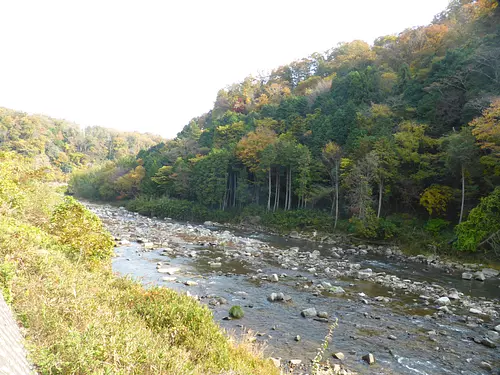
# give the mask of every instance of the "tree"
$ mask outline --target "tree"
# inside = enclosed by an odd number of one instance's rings
[[[387,138],[380,138],[375,144],[374,153],[377,157],[378,161],[376,172],[376,179],[378,183],[378,188],[379,194],[378,203],[377,218],[379,218],[381,213],[383,194],[388,182],[395,178],[399,164],[399,161],[396,154],[394,144]]]
[[[447,142],[445,150],[446,156],[446,166],[453,172],[460,171],[461,179],[461,206],[460,211],[459,224],[462,222],[465,198],[465,177],[466,175],[477,160],[478,152],[477,148],[475,144],[475,140],[468,128],[464,128],[458,133],[454,133],[447,138]]]
[[[373,204],[372,191],[372,184],[376,177],[376,174],[379,162],[378,157],[374,152],[371,152],[362,159],[357,162],[352,168],[345,181],[348,188],[348,198],[350,205],[350,210],[361,222],[366,223],[373,214],[372,202]]]
[[[453,195],[453,190],[449,186],[445,186],[434,184],[424,190],[420,197],[420,204],[428,211],[429,215],[437,214],[435,215],[443,214],[446,212],[448,204],[451,199]]]
[[[192,173],[190,177],[190,186],[199,202],[203,202],[206,206],[212,206],[219,205],[219,208],[225,209],[226,196],[225,195],[227,191],[228,167],[231,154],[226,150],[213,149],[208,155],[194,158],[189,161],[193,164]]]
[[[342,156],[342,151],[341,147],[337,144],[333,142],[328,142],[325,146],[322,151],[322,159],[329,174],[334,196],[334,199],[332,196],[332,205],[331,210],[332,214],[335,205],[335,216],[334,229],[336,229],[337,225],[339,210],[339,177],[340,163]]]
[[[491,104],[489,108],[484,111],[482,116],[471,121],[469,125],[472,127],[472,134],[476,137],[477,141],[481,148],[489,152],[495,159],[500,159],[500,99],[497,99]]]
[[[130,197],[129,198],[137,196],[142,179],[145,177],[145,170],[142,165],[138,165],[138,166],[116,180],[116,188],[120,193],[120,198]]]
[[[255,177],[256,186],[258,187],[260,183],[257,183],[259,176],[262,172],[268,172],[269,178],[268,207],[270,208],[270,203],[271,187],[270,178],[272,157],[267,157],[266,163],[262,163],[263,152],[266,148],[277,141],[276,134],[271,129],[263,127],[258,127],[255,132],[250,132],[240,140],[236,146],[236,156],[242,161],[244,165],[248,167],[249,171],[253,173]],[[257,187],[257,198],[259,193]]]
[[[497,255],[500,250],[500,187],[497,187],[491,194],[481,199],[479,205],[471,210],[467,220],[456,226],[457,238],[456,247],[461,250],[474,251],[480,246],[488,244],[495,250]]]
[[[298,179],[297,177],[298,185],[296,191],[298,198],[298,208],[303,208],[305,207],[309,192],[309,187],[311,180],[311,154],[309,150],[306,146],[299,144],[297,147],[297,159]]]
[[[253,173],[257,172],[261,165],[261,152],[269,145],[276,142],[277,140],[276,134],[270,129],[262,127],[258,127],[255,132],[250,132],[239,141],[236,147],[236,155],[249,169]]]

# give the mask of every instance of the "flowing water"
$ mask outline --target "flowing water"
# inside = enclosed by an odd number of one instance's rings
[[[170,221],[168,233],[170,253],[165,254],[162,248],[144,252],[142,244],[135,242],[117,248],[112,268],[118,273],[138,278],[146,285],[159,285],[199,296],[202,303],[209,303],[215,319],[223,328],[236,334],[250,330],[255,334],[256,340],[266,345],[265,354],[282,360],[299,359],[309,364],[328,331],[329,323],[301,317],[300,311],[312,307],[328,313],[331,323],[334,318],[338,318],[339,323],[325,357],[335,364],[341,362],[331,357],[331,352],[342,352],[346,356],[342,362],[346,367],[361,374],[490,374],[479,365],[483,360],[491,364],[496,372],[500,367],[500,351],[474,342],[473,338],[482,337],[500,321],[485,316],[470,318],[461,314],[446,314],[440,317],[435,317],[436,308],[435,304],[424,305],[418,295],[380,285],[372,281],[355,279],[348,277],[332,278],[323,273],[309,272],[302,267],[284,269],[273,255],[274,249],[299,248],[299,253],[319,250],[323,259],[328,260],[328,249],[318,243],[253,232],[232,231],[231,235],[244,241],[254,241],[262,247],[272,249],[259,257],[239,255],[237,246],[211,247],[183,238],[186,233],[193,233],[193,226]],[[363,256],[352,256],[347,261],[360,263],[362,267],[417,281],[425,281],[450,287],[483,300],[492,300],[496,303],[500,293],[498,277],[484,282],[462,280],[459,274],[447,274],[438,269],[426,268],[422,264],[400,261],[395,262],[383,257],[370,254]],[[116,208],[93,206],[94,211],[101,216],[114,235],[122,236],[124,232],[146,234],[148,226],[154,225],[155,221],[124,213]],[[177,280],[164,281],[165,274],[157,272],[157,262],[181,269],[173,275]],[[224,320],[231,305],[241,305],[246,313],[241,320]],[[315,288],[322,281],[342,288],[347,292],[340,295]],[[269,302],[267,296],[274,292],[281,292],[292,298],[291,302]],[[360,357],[369,352],[375,355],[376,363],[369,367]],[[214,297],[221,297],[227,300],[227,304],[214,304]],[[271,282],[267,275],[280,274],[279,282]],[[216,236],[226,229],[210,228]],[[198,284],[189,287],[183,283],[189,280]],[[220,267],[213,268],[213,261],[221,263]],[[209,238],[204,227],[203,240]],[[294,340],[298,334],[300,341]]]

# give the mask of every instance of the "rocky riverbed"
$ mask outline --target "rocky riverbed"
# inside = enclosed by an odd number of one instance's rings
[[[198,225],[144,217],[117,207],[87,204],[102,220],[117,241],[116,256],[113,262],[113,269],[120,274],[139,278],[147,285],[160,285],[188,293],[210,307],[221,326],[237,334],[250,332],[251,339],[266,345],[265,352],[284,368],[293,368],[295,373],[306,373],[332,322],[338,319],[339,325],[333,333],[333,340],[323,357],[341,369],[346,368],[361,374],[498,374],[500,369],[500,300],[500,281],[497,271],[472,265],[445,262],[436,257],[422,256],[407,258],[397,248],[343,245],[327,237],[318,242],[300,239],[298,233],[283,237],[228,229],[209,222]],[[242,319],[231,319],[227,314],[232,305],[241,305],[245,314]]]

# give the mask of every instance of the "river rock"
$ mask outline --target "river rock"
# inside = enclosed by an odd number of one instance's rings
[[[365,269],[357,271],[357,278],[362,279],[367,279],[372,276],[373,271],[369,268],[368,268],[366,269]]]
[[[162,267],[164,268],[159,268],[156,270],[160,273],[165,273],[171,275],[180,271],[180,268],[176,267]]]
[[[344,360],[345,356],[342,352],[336,352],[338,353],[333,353],[332,355],[333,357],[338,359],[340,360]]]
[[[472,274],[468,272],[464,272],[463,274],[462,272],[462,279],[467,280],[471,280],[473,276]]]
[[[488,362],[482,361],[479,365],[480,368],[488,371],[492,371],[492,365]]]
[[[281,362],[279,358],[276,358],[270,357],[271,360],[275,366],[275,367],[280,368],[281,364]]]
[[[222,266],[221,262],[209,262],[210,267],[217,268],[221,267]]]
[[[144,249],[152,249],[154,248],[154,244],[151,242],[147,242],[145,243],[144,244]]]
[[[271,279],[272,282],[278,282],[279,280],[279,278],[277,274],[272,274],[270,279]]]
[[[291,233],[290,231],[289,237],[294,238],[300,238],[300,237],[297,231],[292,231]]]
[[[172,276],[167,276],[169,277],[163,277],[162,280],[168,282],[172,282],[177,280],[177,278]]]
[[[449,298],[445,296],[443,297],[438,298],[435,302],[440,305],[443,306],[449,305],[451,302]]]
[[[293,359],[289,361],[290,364],[294,366],[297,366],[301,364],[303,362],[299,359]]]
[[[301,340],[301,336],[299,335],[298,335],[293,339],[298,342]]]
[[[474,279],[480,281],[484,281],[486,279],[484,273],[480,271],[476,272],[475,272],[473,276],[474,276]]]
[[[484,313],[479,309],[475,308],[471,308],[469,311],[469,313],[478,315],[482,315]]]
[[[332,286],[329,290],[329,292],[336,294],[341,294],[345,293],[345,291],[342,287],[336,286]]]
[[[211,221],[205,221],[204,224],[206,226],[213,226],[213,222]]]
[[[318,312],[317,315],[320,318],[328,318],[328,313],[325,311],[320,311],[322,312]]]
[[[448,306],[441,306],[437,309],[440,311],[445,313],[449,313],[447,314],[451,313],[450,308],[449,310]]]
[[[268,301],[272,302],[277,301],[277,293],[270,293],[272,294],[268,295],[267,300],[268,298]]]
[[[486,278],[492,278],[497,277],[500,273],[499,271],[491,268],[485,268],[481,270],[483,271],[482,272]]]
[[[499,337],[500,334],[498,332],[490,330],[490,331],[487,332],[486,335],[488,338],[494,341],[498,341]]]
[[[197,282],[190,280],[186,281],[184,284],[187,286],[197,286],[198,284]]]
[[[498,332],[500,332],[500,324],[496,326],[495,326],[494,330]]]
[[[312,308],[308,308],[301,311],[301,315],[306,318],[310,317],[314,317],[317,316],[317,312],[315,308],[313,306]]]
[[[457,291],[452,291],[448,296],[449,299],[454,300],[459,300],[460,298],[460,297]]]
[[[284,301],[286,298],[286,296],[281,292],[277,293],[271,293],[268,297],[267,299],[271,302],[280,301]]]
[[[372,353],[368,353],[361,358],[370,365],[373,365],[371,364],[375,363],[375,358],[373,354]]]
[[[485,346],[491,348],[496,348],[496,344],[491,340],[487,338],[482,338],[484,339],[481,339],[480,343]]]

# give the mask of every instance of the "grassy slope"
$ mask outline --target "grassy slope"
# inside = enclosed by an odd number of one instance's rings
[[[32,359],[41,374],[276,374],[280,372],[268,361],[264,361],[245,344],[238,345],[230,341],[213,320],[210,310],[193,299],[165,288],[144,289],[137,283],[113,276],[108,262],[92,267],[69,256],[67,245],[61,244],[58,238],[22,219],[16,219],[0,213],[0,288],[12,303],[14,309],[27,332],[27,341]]]

